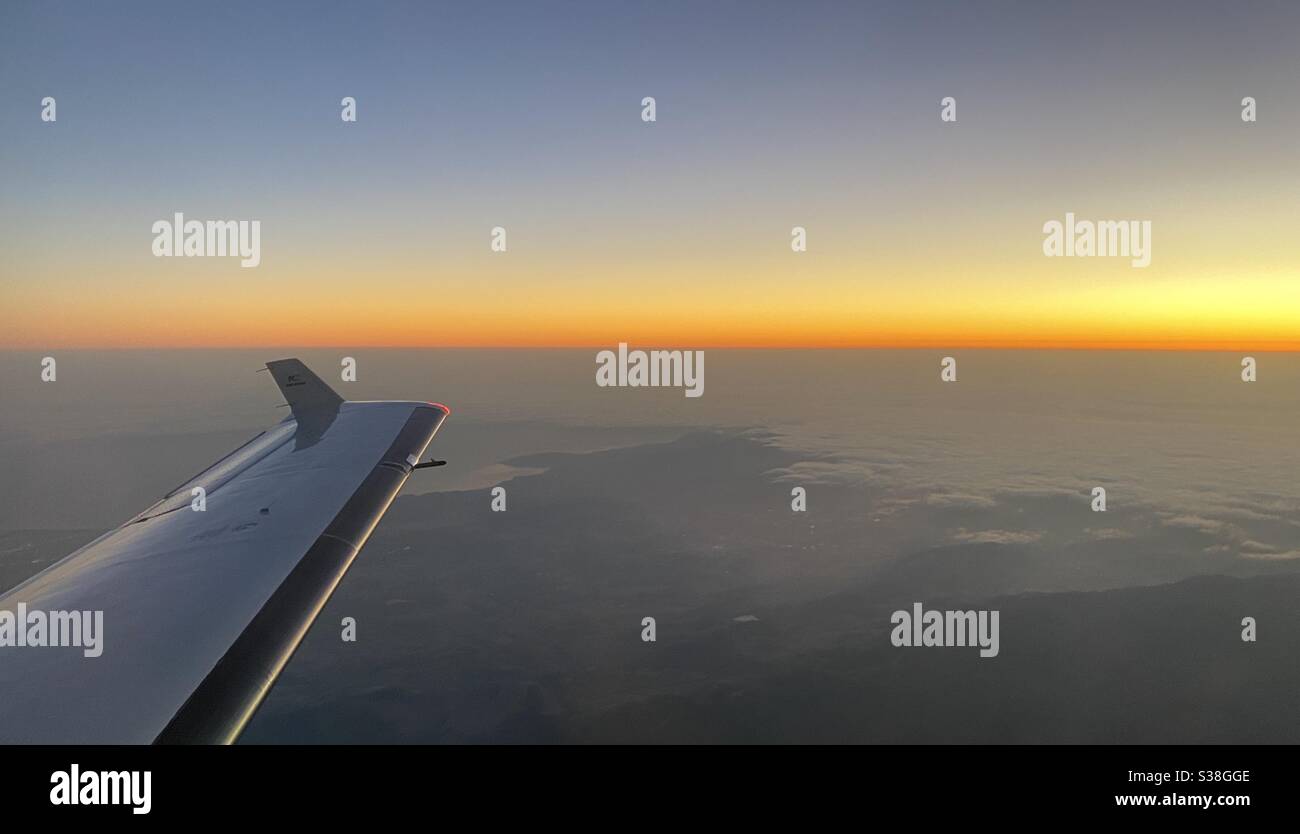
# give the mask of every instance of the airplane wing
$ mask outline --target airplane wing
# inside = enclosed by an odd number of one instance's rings
[[[286,358],[266,365],[291,407],[291,416],[243,445],[133,518],[0,597],[0,630],[4,611],[45,617],[52,641],[56,612],[103,612],[99,657],[74,646],[17,645],[0,639],[0,741],[10,743],[231,743],[242,731],[448,415],[446,407],[427,402],[345,402],[299,360]]]

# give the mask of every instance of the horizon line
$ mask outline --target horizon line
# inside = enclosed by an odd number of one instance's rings
[[[525,343],[503,344],[320,343],[180,344],[116,344],[0,345],[2,352],[36,352],[62,350],[90,351],[211,350],[570,350],[605,350],[625,344],[634,349],[685,350],[796,350],[804,351],[859,350],[1008,350],[1120,352],[1234,352],[1247,351],[1271,353],[1300,352],[1300,339],[1292,340],[1270,340],[1257,343],[1153,340],[1148,341],[1099,342],[1044,341],[1040,342],[923,342],[818,344],[800,343],[654,343],[629,340],[565,344],[537,344]]]

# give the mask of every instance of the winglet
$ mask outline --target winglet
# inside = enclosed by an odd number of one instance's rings
[[[336,410],[343,400],[334,390],[297,358],[268,361],[267,367],[281,391],[295,418],[300,419],[327,410]]]

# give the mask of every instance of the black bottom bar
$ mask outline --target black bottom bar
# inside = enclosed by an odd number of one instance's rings
[[[768,822],[787,819],[805,828],[819,820],[828,827],[835,817],[878,825],[942,821],[1055,822],[1091,818],[1231,822],[1261,810],[1277,817],[1291,810],[1294,749],[1275,747],[941,747],[729,748],[282,747],[11,748],[0,761],[6,811],[35,812],[46,818],[206,820],[291,819],[296,823],[333,822],[348,816],[415,820],[433,810],[452,815],[489,813],[495,827],[513,815],[533,826],[555,819],[605,821],[659,817],[676,827],[686,819]],[[130,804],[99,806],[51,804],[52,774],[76,766],[83,777],[89,771],[150,771],[150,813],[134,815]]]

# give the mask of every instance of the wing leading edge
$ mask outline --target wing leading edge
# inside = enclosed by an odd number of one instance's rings
[[[93,658],[74,648],[0,646],[0,741],[25,743],[230,743],[239,736],[449,413],[445,407],[427,402],[346,402],[296,359],[267,364],[294,413],[283,423],[261,434],[163,498],[156,505],[0,597],[0,611],[97,611],[103,611],[102,655]],[[203,487],[206,507],[193,511],[194,488]]]

